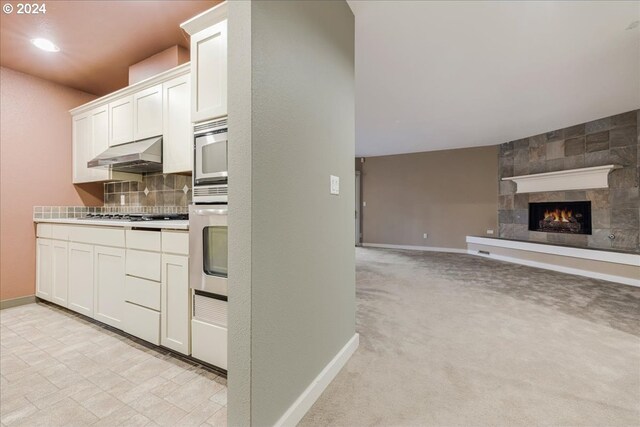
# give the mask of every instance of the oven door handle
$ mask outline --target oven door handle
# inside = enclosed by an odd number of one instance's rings
[[[228,209],[214,209],[210,208],[208,209],[193,209],[195,210],[193,212],[197,215],[203,216],[216,215],[227,215],[228,211]]]

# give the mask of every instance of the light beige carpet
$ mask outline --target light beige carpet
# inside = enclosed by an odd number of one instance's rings
[[[505,263],[467,255],[357,248],[357,330],[360,334],[360,348],[301,422],[301,426],[450,426],[509,425],[640,426],[640,288],[633,287]]]

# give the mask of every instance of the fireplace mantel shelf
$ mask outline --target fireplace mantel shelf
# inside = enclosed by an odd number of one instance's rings
[[[551,172],[502,178],[503,181],[514,181],[517,185],[516,193],[525,193],[555,191],[578,190],[604,188],[608,188],[608,174],[613,170],[622,166],[611,164],[607,165]]]

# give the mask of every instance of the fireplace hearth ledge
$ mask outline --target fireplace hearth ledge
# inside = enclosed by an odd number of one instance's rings
[[[532,242],[491,237],[466,236],[468,254],[485,257],[508,262],[572,274],[640,287],[640,254],[634,253],[555,245],[547,243]],[[532,259],[526,253],[538,253],[546,257],[547,261]],[[610,266],[606,271],[602,271],[595,267],[598,263],[592,261],[598,261]],[[582,267],[572,266],[571,259],[582,260]],[[626,274],[620,274],[623,270]]]
[[[551,172],[537,174],[525,175],[502,178],[502,181],[514,181],[517,185],[516,193],[525,193],[555,191],[580,190],[603,188],[609,188],[608,175],[611,171],[623,167],[619,165],[612,164],[600,166]]]

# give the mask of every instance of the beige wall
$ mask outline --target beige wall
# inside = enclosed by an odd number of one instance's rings
[[[367,203],[363,210],[363,243],[425,246],[443,248],[466,248],[465,236],[470,235],[484,235],[487,229],[493,229],[497,234],[498,162],[498,146],[427,152],[366,158],[363,168],[363,202]],[[428,233],[428,239],[423,238],[423,233]]]
[[[180,45],[175,45],[129,67],[129,85],[131,85],[161,73],[189,61],[190,56],[188,50]]]
[[[32,212],[34,205],[102,205],[102,184],[91,184],[77,187],[72,184],[72,136],[71,119],[68,110],[92,100],[95,96],[52,83],[5,68],[0,68],[0,270],[0,300],[6,300],[35,294],[35,236]]]
[[[355,116],[354,111],[354,17],[346,1],[265,1],[261,2],[229,2],[229,137],[234,143],[229,146],[229,315],[230,319],[229,426],[273,426],[327,365],[355,334],[354,163]],[[340,195],[330,195],[329,175],[340,176]]]

